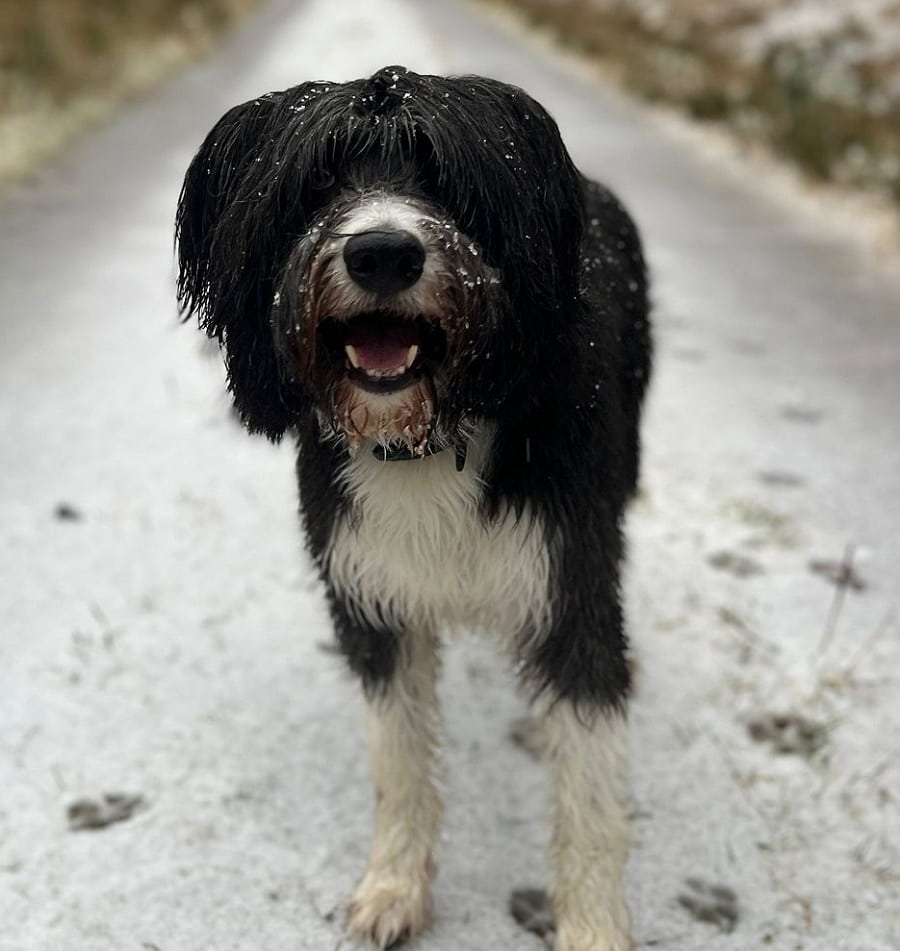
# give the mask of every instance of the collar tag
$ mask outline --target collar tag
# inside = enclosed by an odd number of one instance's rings
[[[455,465],[457,473],[464,470],[467,458],[468,442],[464,437],[460,435],[457,440],[455,446]]]

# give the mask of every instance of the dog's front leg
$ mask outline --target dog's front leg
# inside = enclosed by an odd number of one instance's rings
[[[554,870],[553,904],[557,931],[554,951],[628,951],[631,947],[629,916],[625,900],[623,878],[629,843],[629,831],[625,787],[627,767],[627,742],[624,715],[611,710],[575,710],[569,701],[560,698],[544,715],[544,727],[554,784],[554,805],[552,847]]]
[[[436,869],[434,854],[442,813],[442,804],[434,778],[437,717],[436,683],[438,658],[436,638],[430,633],[406,633],[399,638],[392,673],[369,691],[370,756],[376,798],[374,836],[369,865],[352,898],[348,910],[348,925],[351,933],[372,939],[379,948],[386,948],[423,930],[430,915],[430,885]]]

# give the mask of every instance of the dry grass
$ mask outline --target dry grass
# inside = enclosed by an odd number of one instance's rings
[[[878,190],[900,203],[900,6],[884,6],[881,23],[863,25],[849,17],[834,29],[810,38],[771,37],[752,55],[747,55],[747,37],[762,28],[779,5],[757,0],[723,3],[718,0],[667,0],[653,4],[631,0],[499,0],[526,15],[532,22],[553,30],[564,42],[603,61],[629,89],[648,99],[675,105],[698,119],[728,123],[742,138],[764,143],[815,178]],[[881,42],[877,28],[898,38],[896,49]]]
[[[260,0],[0,0],[0,182],[20,176],[59,149],[84,127],[105,117],[119,102],[148,87],[210,45],[214,38]]]

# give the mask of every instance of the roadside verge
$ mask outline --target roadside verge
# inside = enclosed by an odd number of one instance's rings
[[[628,90],[648,100],[673,106],[698,120],[725,125],[745,143],[762,144],[815,179],[871,192],[900,207],[900,4],[892,0],[861,0],[853,4],[815,0],[790,0],[777,4],[759,0],[730,4],[693,0],[491,0],[492,4],[514,10],[534,25],[547,29],[566,44],[598,62]]]
[[[64,4],[35,0],[28,3],[0,4],[0,187],[28,175],[83,131],[106,118],[121,103],[143,93],[179,67],[202,54],[241,17],[259,4],[260,0],[122,0],[114,4],[83,0],[72,0]]]

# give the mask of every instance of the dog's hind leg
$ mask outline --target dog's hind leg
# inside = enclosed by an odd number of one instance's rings
[[[348,906],[348,926],[351,933],[373,940],[379,948],[387,948],[423,930],[430,916],[430,885],[436,869],[434,854],[442,813],[442,803],[434,778],[436,751],[438,650],[434,634],[405,634],[399,639],[393,674],[369,694],[371,765],[376,797],[374,837],[369,864]]]
[[[629,828],[626,797],[627,741],[624,715],[615,710],[577,711],[563,698],[548,707],[542,724],[549,763],[553,773],[554,799],[552,854],[554,869],[553,903],[556,928],[554,951],[628,951],[632,948],[628,910],[625,902],[623,877],[629,845]]]

